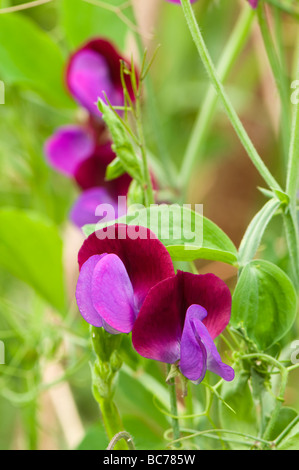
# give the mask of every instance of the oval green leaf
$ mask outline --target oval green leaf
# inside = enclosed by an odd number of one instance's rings
[[[289,277],[277,266],[267,261],[261,260],[254,260],[246,265],[242,271],[233,296],[232,316],[231,323],[236,327],[242,327],[245,331],[249,339],[253,341],[260,350],[265,350],[270,347],[282,338],[289,330],[294,322],[297,310],[297,298],[295,289]]]

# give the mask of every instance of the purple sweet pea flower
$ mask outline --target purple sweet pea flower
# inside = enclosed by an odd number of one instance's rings
[[[83,244],[78,256],[80,271],[76,292],[76,297],[79,310],[84,319],[90,324],[97,327],[104,327],[109,333],[127,333],[131,332],[139,311],[147,294],[153,286],[165,279],[174,276],[174,270],[171,258],[165,247],[151,231],[143,227],[128,226],[123,224],[116,224],[107,228],[91,234]]]
[[[127,193],[131,179],[128,175],[124,175],[110,182],[105,182],[105,175],[107,166],[113,161],[116,156],[112,149],[111,142],[97,142],[95,133],[92,127],[86,127],[75,125],[69,125],[58,128],[52,136],[46,141],[44,151],[49,164],[58,171],[66,175],[75,179],[81,189],[85,190],[93,187],[106,185],[114,190],[115,195],[124,195]]]
[[[71,57],[67,66],[66,81],[69,90],[75,100],[92,114],[99,115],[100,113],[97,106],[98,98],[105,99],[105,93],[113,106],[120,106],[124,104],[123,89],[121,78],[121,61],[125,61],[129,68],[128,62],[124,59],[110,42],[101,38],[98,38],[90,41],[74,53]],[[125,76],[127,88],[132,100],[134,100],[134,94],[129,77]]]
[[[225,329],[229,322],[231,310],[231,294],[225,283],[213,274],[199,275],[178,271],[177,275],[161,282],[151,289],[142,306],[132,332],[133,345],[138,353],[147,358],[171,364],[177,363],[183,375],[193,382],[200,383],[203,379],[208,369],[228,381],[234,380],[234,372],[232,368],[222,362],[213,340]]]
[[[115,213],[117,217],[125,214],[118,214],[118,196],[126,196],[131,182],[130,176],[125,174],[112,181],[105,181],[106,168],[110,162],[116,157],[111,147],[111,142],[102,143],[96,141],[96,134],[91,126],[87,127],[72,125],[59,127],[54,134],[46,141],[45,148],[45,154],[49,164],[59,172],[74,179],[83,192],[79,197],[71,211],[70,218],[79,228],[86,224],[97,223],[100,218],[95,216],[95,211],[98,205],[103,204],[109,204],[116,209]]]

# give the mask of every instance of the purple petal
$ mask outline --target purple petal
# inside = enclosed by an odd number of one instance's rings
[[[87,224],[96,224],[100,222],[108,222],[126,214],[126,206],[118,204],[118,200],[112,197],[105,188],[91,188],[81,193],[71,210],[70,215],[70,219],[74,224],[80,228]]]
[[[92,137],[84,128],[77,126],[73,126],[64,126],[56,130],[53,136],[48,139],[45,144],[45,155],[50,164],[57,170],[69,176],[74,176],[75,173],[79,165],[91,156],[94,150],[95,144]]]
[[[149,291],[142,306],[132,332],[132,341],[135,349],[141,356],[163,362],[173,364],[180,358],[180,343],[183,327],[184,318],[181,317],[182,301],[178,284],[179,280],[177,276],[173,277],[160,282]]]
[[[91,294],[91,290],[92,278],[94,269],[97,264],[106,254],[97,255],[90,257],[82,267],[79,276],[76,289],[76,298],[78,307],[81,314],[86,321],[90,324],[96,327],[102,327],[103,325],[102,319],[100,315],[93,305]]]
[[[196,334],[197,332],[196,328],[198,323],[203,326],[201,322],[207,315],[206,309],[198,305],[192,305],[187,312],[181,340],[180,361],[180,368],[183,375],[190,380],[199,383],[203,380],[207,369],[207,351],[200,337]]]
[[[129,70],[131,64],[121,56],[112,43],[102,38],[97,38],[88,42],[71,56],[67,67],[66,76],[66,81],[70,92],[77,101],[96,116],[100,114],[96,104],[99,97],[104,97],[103,90],[107,95],[110,102],[114,105],[123,105],[123,88],[121,76],[121,61],[125,62]],[[131,81],[129,76],[125,74],[124,78],[131,100],[135,100],[134,92]],[[138,77],[136,74],[136,80],[138,83]]]
[[[258,4],[258,0],[249,0],[249,3],[254,9],[257,8]]]
[[[229,366],[223,363],[215,345],[210,335],[208,330],[202,322],[204,317],[203,312],[206,312],[200,305],[192,305],[187,311],[185,324],[182,337],[180,367],[183,374],[189,379],[198,383],[202,381],[206,369],[218,375],[226,381],[230,381],[234,379],[234,370]],[[203,353],[203,347],[207,353]]]
[[[132,330],[137,314],[134,299],[134,294],[133,287],[125,267],[119,257],[113,254],[106,254],[96,265],[93,272],[91,293],[93,305],[96,310],[106,323],[115,330],[124,333],[128,333]]]
[[[77,53],[73,59],[71,67],[68,74],[68,85],[74,97],[80,104],[93,113],[99,113],[97,106],[98,98],[105,99],[105,94],[106,94],[111,104],[115,106],[121,105],[123,102],[123,95],[121,90],[114,87],[111,77],[108,63],[104,57],[92,50],[85,49]]]
[[[171,258],[167,250],[154,234],[148,228],[133,226],[127,226],[124,224],[115,224],[105,229],[95,232],[86,239],[81,248],[78,255],[79,267],[81,267],[89,257],[96,254],[109,253],[114,253],[121,259],[125,266],[133,286],[136,302],[139,310],[149,290],[163,279],[174,276],[174,270]]]

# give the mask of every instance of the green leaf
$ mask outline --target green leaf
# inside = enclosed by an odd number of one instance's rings
[[[173,260],[178,261],[192,261],[200,258],[205,259],[221,261],[233,265],[237,263],[237,251],[235,246],[226,234],[216,225],[200,213],[193,211],[188,207],[175,204],[170,205],[163,204],[159,205],[153,205],[149,208],[138,208],[130,207],[130,213],[126,216],[121,218],[116,222],[146,227],[153,231],[167,248]],[[115,223],[115,220],[106,224],[91,225],[85,226],[84,233],[88,235],[96,230]]]
[[[23,85],[37,93],[51,105],[59,107],[71,107],[75,105],[68,95],[64,86],[63,81],[64,58],[57,44],[42,30],[32,21],[28,18],[14,13],[15,14],[0,15],[0,69],[1,79],[7,84],[19,84]]]
[[[119,6],[123,4],[124,0],[104,0],[102,3],[107,5],[107,9],[102,6],[93,5],[82,0],[63,0],[60,2],[61,14],[61,23],[64,29],[67,38],[71,46],[75,48],[82,45],[82,43],[94,37],[104,37],[110,39],[119,47],[123,48],[125,44],[125,40],[128,29],[127,20],[124,19],[123,14],[126,14],[130,21],[132,16],[130,7],[125,10],[119,16],[115,12],[111,11],[111,6]]]
[[[134,179],[135,179],[142,184],[144,180],[142,163],[136,154],[133,146],[123,123],[113,110],[100,99],[98,104],[104,120],[111,134],[113,143],[112,148],[116,154],[124,170]]]
[[[233,296],[232,316],[231,321],[234,327],[243,327],[249,339],[253,341],[260,350],[264,350],[275,344],[278,341],[289,331],[295,319],[297,308],[297,298],[295,289],[291,281],[285,273],[278,267],[268,261],[260,260],[254,260],[246,265],[242,270],[240,277]]]
[[[62,242],[56,227],[41,218],[38,214],[28,211],[23,211],[15,209],[0,209],[0,265],[7,270],[13,275],[25,282],[35,289],[38,293],[56,309],[63,311],[65,304],[65,298],[62,259]]]
[[[299,448],[299,432],[297,432],[297,433],[289,437],[282,441],[280,445],[278,447],[279,450],[298,450]]]
[[[109,442],[107,438],[106,433],[101,423],[98,425],[94,425],[88,429],[83,439],[76,448],[76,450],[104,450],[108,447]]]
[[[282,407],[280,411],[279,412],[279,416],[269,436],[269,440],[274,441],[287,427],[297,416],[298,415],[296,411],[292,408],[288,407]]]

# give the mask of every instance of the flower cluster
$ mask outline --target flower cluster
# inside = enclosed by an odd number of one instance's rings
[[[213,274],[196,275],[181,271],[175,272],[171,258],[167,250],[155,235],[147,228],[117,224],[92,234],[85,241],[78,256],[80,271],[76,292],[76,298],[80,313],[87,322],[96,327],[102,327],[111,334],[132,333],[132,341],[137,352],[144,357],[170,364],[176,364],[184,376],[195,383],[201,383],[208,369],[228,381],[233,380],[234,372],[231,367],[223,363],[214,343],[214,339],[219,336],[229,323],[231,311],[231,294],[225,283]]]
[[[67,64],[65,80],[68,89],[74,99],[85,111],[87,116],[84,123],[61,126],[45,143],[45,154],[49,163],[53,168],[74,180],[82,191],[71,211],[70,217],[74,224],[80,227],[89,223],[94,223],[98,221],[95,215],[95,209],[100,204],[111,204],[115,209],[116,218],[124,214],[118,214],[118,207],[117,200],[118,196],[126,196],[132,179],[126,174],[110,182],[105,181],[106,168],[113,161],[115,157],[106,127],[97,106],[98,99],[108,99],[113,106],[120,106],[124,105],[123,90],[121,78],[121,61],[125,62],[129,69],[129,65],[109,41],[98,38],[89,42],[72,54]],[[134,102],[134,94],[128,76],[125,76],[127,90]]]

